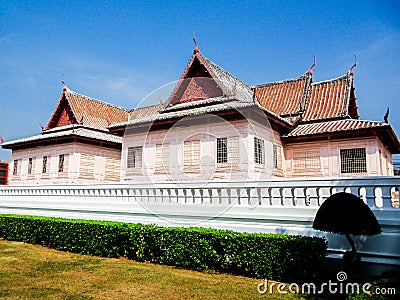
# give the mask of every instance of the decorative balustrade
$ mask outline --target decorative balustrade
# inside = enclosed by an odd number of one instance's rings
[[[58,200],[63,199],[78,198],[82,201],[95,198],[99,200],[125,202],[175,203],[188,204],[220,205],[269,206],[283,206],[287,207],[306,206],[320,206],[325,199],[334,193],[344,191],[359,195],[368,205],[372,209],[397,209],[399,205],[399,199],[400,177],[366,177],[353,179],[301,179],[237,182],[224,182],[158,183],[139,183],[76,185],[42,185],[20,186],[6,186],[0,187],[0,200],[26,200],[25,197],[33,197],[43,199],[51,199]]]
[[[334,193],[342,191],[350,192],[361,197],[373,211],[382,227],[382,235],[370,237],[355,237],[357,247],[365,260],[381,264],[400,265],[400,216],[399,199],[400,177],[364,177],[356,178],[320,179],[316,178],[304,179],[276,179],[268,181],[218,182],[213,181],[207,182],[121,183],[85,185],[52,185],[0,186],[0,213],[40,215],[73,218],[110,220],[128,222],[158,224],[164,226],[198,226],[230,229],[238,231],[295,234],[325,236],[328,240],[331,253],[340,254],[349,247],[345,238],[338,235],[324,233],[311,229],[316,212],[325,199]]]

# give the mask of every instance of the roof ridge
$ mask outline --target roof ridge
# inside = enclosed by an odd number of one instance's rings
[[[154,107],[160,106],[164,106],[166,105],[165,101],[164,103],[155,104],[146,106],[133,108],[128,110],[128,112],[132,112],[134,111],[141,110]]]
[[[338,77],[326,80],[316,82],[312,82],[311,85],[325,84],[326,83],[337,81],[341,80],[346,78],[346,79],[350,77],[350,76],[354,76],[351,74],[347,73]]]
[[[294,78],[277,81],[264,83],[262,84],[255,85],[252,87],[256,88],[260,88],[276,84],[283,84],[288,82],[300,80],[305,79],[307,79],[307,77],[310,73],[308,70],[307,72],[297,77],[294,77]]]
[[[67,89],[67,93],[70,93],[75,95],[78,96],[85,98],[88,100],[92,101],[105,105],[122,110],[128,112],[129,112],[129,109],[124,108],[120,106],[115,105],[92,97],[81,94],[72,90],[68,88]]]

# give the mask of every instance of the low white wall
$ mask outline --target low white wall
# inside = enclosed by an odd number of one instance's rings
[[[398,192],[400,185],[400,177],[363,177],[365,178],[329,179],[295,179],[285,180],[233,182],[129,183],[85,185],[58,185],[6,186],[0,187],[0,214],[23,214],[86,219],[109,220],[134,223],[155,224],[163,226],[186,226],[209,227],[246,232],[280,233],[327,237],[330,257],[337,257],[350,248],[344,236],[312,230],[312,223],[320,204],[332,193],[346,191],[362,196],[374,213],[382,228],[382,234],[370,237],[362,236],[354,237],[363,261],[400,266],[400,208],[398,208]]]

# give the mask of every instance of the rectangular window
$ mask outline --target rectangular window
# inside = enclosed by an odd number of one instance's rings
[[[140,146],[138,147],[130,147],[128,148],[127,157],[127,168],[141,168],[142,166],[142,147]]]
[[[184,172],[192,173],[196,173],[200,172],[200,142],[199,140],[195,140],[193,141],[185,141],[184,144]]]
[[[64,172],[64,159],[65,159],[64,155],[59,155],[59,158],[58,171],[60,173]]]
[[[33,164],[33,160],[34,159],[30,158],[28,160],[28,174],[32,174]]]
[[[227,163],[228,161],[228,151],[227,138],[225,137],[223,138],[217,138],[217,163]]]
[[[13,175],[18,175],[18,160],[14,160],[13,165]]]
[[[341,169],[341,173],[343,174],[356,173],[366,173],[367,171],[366,158],[366,149],[364,148],[355,148],[351,149],[341,149],[340,151]]]
[[[258,164],[264,164],[265,160],[264,155],[264,140],[260,139],[261,138],[254,137],[254,162]]]
[[[299,173],[303,173],[309,171],[320,172],[321,170],[321,158],[320,151],[319,147],[314,149],[298,149],[293,151],[293,168],[295,172]]]
[[[156,147],[156,153],[155,172],[157,173],[166,174],[164,173],[169,173],[170,159],[170,145],[168,144],[157,144]]]
[[[274,168],[277,169],[282,169],[282,148],[280,145],[274,144],[273,145],[273,158]]]
[[[47,173],[47,161],[48,157],[46,156],[43,157],[42,166],[42,172],[43,174]]]
[[[239,139],[235,136],[230,137],[217,138],[217,167],[221,171],[225,171],[227,166],[228,167],[238,166],[239,162]]]

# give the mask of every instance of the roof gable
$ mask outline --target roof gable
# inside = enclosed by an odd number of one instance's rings
[[[69,125],[76,123],[76,121],[73,115],[69,106],[68,104],[62,111],[59,117],[55,127],[59,127]]]
[[[74,124],[81,124],[93,128],[104,129],[113,124],[123,122],[128,119],[128,111],[122,108],[82,95],[70,90],[65,85],[63,91],[63,92],[53,113],[45,129],[48,130],[57,127]]]
[[[206,60],[202,56],[198,51],[192,56],[179,81],[168,101],[172,105],[179,103],[189,102],[221,96],[225,94],[216,79],[217,79]]]
[[[310,87],[310,92],[306,102],[305,111],[302,117],[302,121],[312,121],[329,119],[348,118],[358,119],[358,109],[357,109],[353,83],[353,77],[350,72],[345,75],[338,78],[322,82],[312,83]]]
[[[76,124],[77,122],[76,118],[71,106],[66,97],[64,97],[64,93],[63,93],[58,102],[56,107],[45,128],[45,130],[48,130],[57,127],[59,127],[67,125]]]
[[[225,97],[229,98],[234,97],[240,101],[252,101],[252,95],[251,88],[247,85],[203,56],[200,51],[195,50],[179,81],[167,102],[169,106],[183,103],[196,101],[219,97]]]

